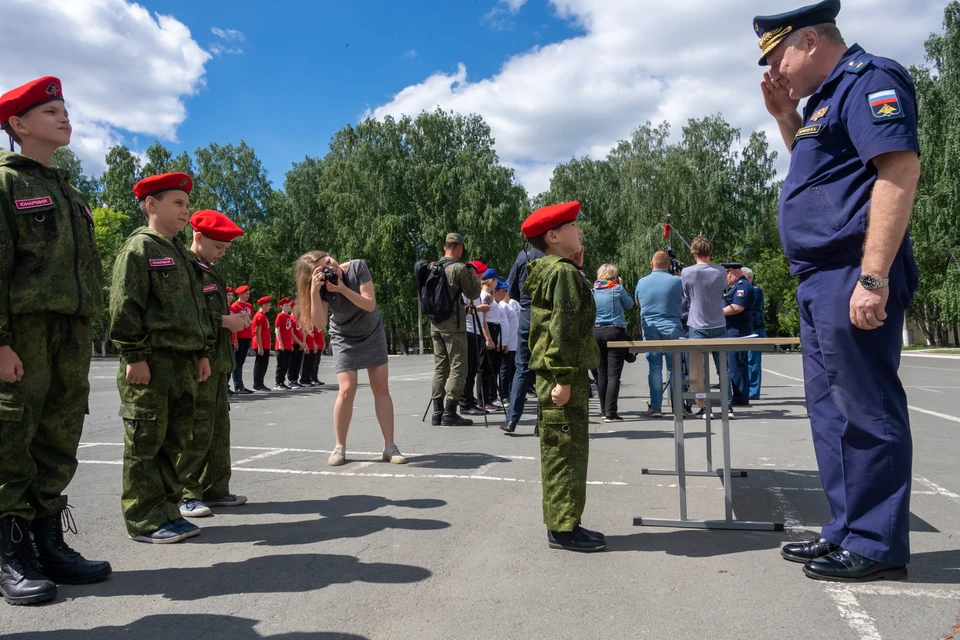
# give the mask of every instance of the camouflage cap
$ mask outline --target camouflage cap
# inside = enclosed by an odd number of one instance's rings
[[[452,244],[454,243],[463,245],[465,244],[465,240],[463,236],[457,233],[452,232],[447,234],[445,241],[446,244]]]

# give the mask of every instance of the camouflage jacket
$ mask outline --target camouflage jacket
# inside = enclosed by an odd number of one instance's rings
[[[568,385],[580,380],[586,372],[599,366],[599,348],[593,334],[596,311],[591,285],[581,269],[569,259],[550,255],[529,263],[526,281],[523,290],[532,300],[529,344],[531,352],[529,368],[541,375],[547,375],[557,384]]]
[[[231,313],[227,303],[225,282],[214,265],[208,264],[191,251],[188,251],[188,256],[196,269],[198,274],[211,328],[216,335],[216,344],[214,354],[210,359],[212,373],[227,373],[233,370],[236,364],[231,332],[222,326],[222,317]]]
[[[465,264],[458,262],[452,262],[443,269],[447,280],[447,289],[453,303],[454,313],[446,320],[434,326],[439,332],[466,333],[465,308],[462,302],[461,293],[471,300],[479,298],[481,287],[474,274]],[[452,260],[445,258],[441,260]]]
[[[80,192],[69,185],[66,171],[49,168],[37,161],[16,153],[0,151],[0,346],[11,344],[10,315],[46,312],[94,318],[103,308],[103,286],[101,261],[96,245],[93,217]]]
[[[204,300],[197,267],[189,256],[190,252],[177,237],[172,240],[146,227],[140,227],[129,237],[119,251],[114,267],[110,296],[110,338],[127,363],[146,361],[153,349],[198,353],[213,360],[216,341]]]

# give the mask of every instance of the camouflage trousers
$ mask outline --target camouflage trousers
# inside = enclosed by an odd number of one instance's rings
[[[184,491],[176,469],[177,456],[191,447],[195,404],[198,388],[197,374],[198,354],[157,350],[148,357],[151,378],[147,385],[130,384],[125,377],[126,362],[122,358],[117,379],[121,403],[119,415],[124,419],[124,450],[121,507],[128,533],[133,536],[152,532],[164,524],[180,517],[178,504]]]
[[[45,518],[59,513],[67,503],[67,497],[62,494],[78,469],[76,456],[89,396],[89,374],[93,337],[89,319],[50,313],[11,315],[12,349],[23,363],[24,374],[22,380],[12,384],[0,381],[0,517],[19,516],[30,522],[36,517]]]
[[[435,361],[435,372],[433,380],[432,393],[433,398],[443,398],[449,401],[459,401],[466,382],[467,374],[468,344],[466,332],[443,332],[432,330],[431,335]]]
[[[580,523],[586,500],[586,489],[589,448],[589,397],[587,372],[583,371],[571,388],[571,397],[568,403],[562,407],[556,407],[550,395],[556,383],[548,372],[536,371],[536,390],[539,402],[538,415],[540,438],[544,522],[548,530],[570,532]]]
[[[183,499],[211,500],[228,495],[231,475],[230,440],[230,408],[227,395],[227,372],[218,372],[199,385],[195,406],[192,441],[178,457],[176,463],[178,475],[183,485]]]

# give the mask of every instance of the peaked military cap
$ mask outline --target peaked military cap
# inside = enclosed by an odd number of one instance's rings
[[[759,44],[762,54],[759,62],[759,66],[766,66],[766,56],[771,52],[791,33],[800,29],[826,23],[834,24],[841,7],[841,0],[826,0],[817,4],[806,6],[792,11],[770,16],[758,16],[754,18],[754,31],[760,39]]]

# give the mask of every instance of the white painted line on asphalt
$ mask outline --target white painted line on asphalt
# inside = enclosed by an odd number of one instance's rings
[[[913,479],[916,481],[932,490],[938,495],[940,495],[960,504],[960,495],[950,491],[945,488],[938,485],[925,477],[917,476]]]
[[[960,355],[943,354],[919,353],[915,353],[903,352],[901,355],[904,357],[931,358],[934,359],[945,359],[960,360]]]
[[[933,367],[914,365],[909,365],[901,364],[900,367],[903,368],[921,369],[925,370],[944,371],[956,373],[956,369],[947,368],[941,367]]]
[[[80,460],[77,462],[87,464],[94,464],[117,465],[123,465],[123,460],[117,461],[93,460]]]
[[[233,465],[239,465],[284,453],[289,450],[281,448],[276,450],[268,451],[240,460],[232,462]]]
[[[791,376],[786,375],[772,370],[767,369],[763,369],[763,371],[768,373],[782,377],[791,380],[797,381],[801,383],[805,381],[801,378],[798,378]]]
[[[860,605],[852,590],[844,585],[832,585],[825,585],[825,590],[839,610],[841,617],[847,621],[860,640],[882,640],[875,621]]]
[[[921,413],[932,416],[951,421],[960,423],[960,418],[946,414],[941,413],[928,410],[908,405],[908,409]]]
[[[941,394],[944,392],[924,387],[914,387],[917,389],[926,391],[939,394]]]
[[[952,600],[956,601],[960,599],[960,589],[952,589],[942,588],[930,589],[910,587],[899,587],[880,585],[862,584],[860,585],[848,585],[848,589],[859,595],[888,596],[892,596],[897,597],[904,596],[933,599]]]
[[[298,475],[333,476],[356,477],[431,479],[483,480],[485,481],[530,484],[540,484],[539,480],[526,480],[517,478],[469,475],[420,473],[416,474],[394,473],[368,473],[348,471],[326,471],[237,467],[232,470],[277,474]],[[602,486],[629,486],[623,482],[587,481],[587,485]]]
[[[800,520],[799,513],[787,499],[781,487],[771,487],[770,489],[779,510],[783,514],[785,530],[796,533],[796,532],[805,531],[805,527]]]

